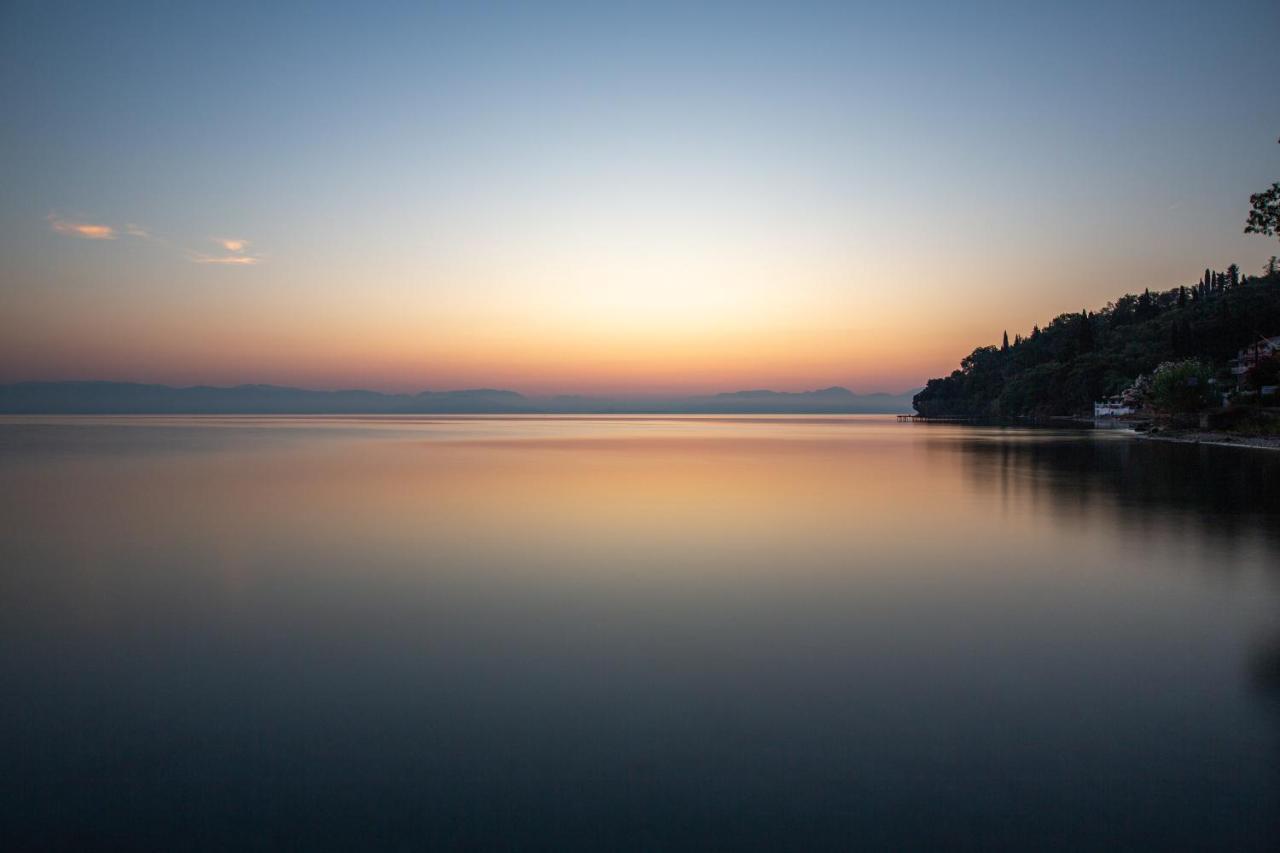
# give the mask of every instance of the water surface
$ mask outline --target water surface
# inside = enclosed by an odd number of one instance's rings
[[[1116,432],[998,429],[900,423],[876,417],[482,418],[116,418],[0,418],[0,801],[0,847],[7,849],[677,849],[1267,849],[1280,829],[1280,454],[1143,442]]]

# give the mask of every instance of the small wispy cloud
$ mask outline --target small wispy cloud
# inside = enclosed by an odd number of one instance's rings
[[[52,230],[60,234],[94,240],[114,240],[123,235],[142,240],[180,253],[193,263],[213,265],[238,266],[253,266],[264,262],[264,257],[259,253],[250,251],[251,241],[238,237],[212,237],[208,240],[218,246],[223,253],[211,253],[182,247],[154,233],[149,227],[136,223],[127,223],[119,228],[114,226],[71,219],[51,212],[46,218]]]
[[[248,266],[259,264],[262,259],[256,256],[246,255],[214,256],[198,253],[192,253],[188,256],[194,263]]]
[[[196,263],[239,266],[250,266],[259,264],[263,260],[260,255],[248,252],[250,241],[240,238],[215,237],[210,240],[230,254],[222,255],[215,255],[199,252],[188,252],[189,259]]]
[[[87,239],[102,240],[111,240],[116,238],[117,232],[113,227],[106,225],[75,221],[61,217],[55,214],[51,214],[46,218],[54,232],[61,234]]]

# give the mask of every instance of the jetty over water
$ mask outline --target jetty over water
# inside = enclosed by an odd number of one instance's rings
[[[914,413],[912,414],[899,414],[896,417],[899,422],[928,422],[943,423],[947,422],[956,423],[970,423],[979,421],[981,418],[973,417],[932,417]]]

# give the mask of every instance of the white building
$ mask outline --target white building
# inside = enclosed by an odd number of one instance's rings
[[[1132,414],[1134,411],[1133,407],[1124,402],[1119,397],[1114,397],[1107,400],[1096,402],[1094,404],[1094,418],[1106,418]]]
[[[1231,373],[1237,377],[1238,383],[1243,384],[1247,373],[1261,361],[1271,358],[1280,352],[1280,336],[1262,337],[1253,344],[1239,351],[1237,358],[1231,362]]]

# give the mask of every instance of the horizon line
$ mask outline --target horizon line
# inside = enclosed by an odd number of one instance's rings
[[[335,394],[342,393],[363,393],[394,397],[401,397],[430,394],[494,393],[511,394],[532,400],[565,398],[631,401],[666,399],[684,399],[730,395],[762,394],[803,395],[841,390],[857,397],[871,397],[875,396],[902,397],[917,393],[925,387],[923,382],[898,391],[880,390],[858,391],[839,383],[814,387],[802,387],[796,390],[762,386],[738,387],[727,390],[699,391],[657,391],[633,392],[608,390],[583,392],[567,391],[532,392],[519,390],[496,383],[449,388],[445,387],[392,391],[356,385],[320,387],[269,382],[243,382],[220,384],[209,382],[174,383],[131,379],[101,379],[62,378],[58,379],[20,379],[0,382],[0,388],[39,385],[109,385],[160,388],[177,391],[198,389],[229,390],[256,388]]]

